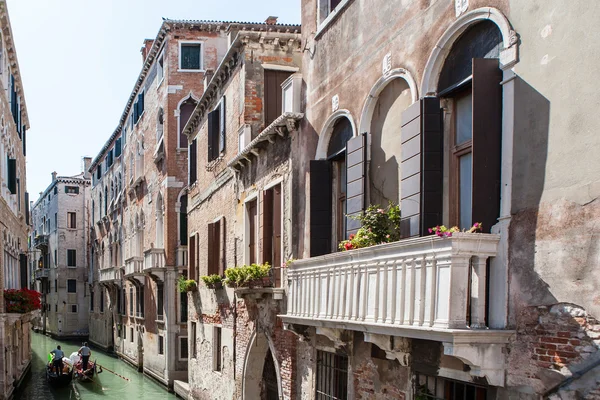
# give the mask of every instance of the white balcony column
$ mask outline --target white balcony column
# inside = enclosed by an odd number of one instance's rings
[[[486,288],[486,265],[487,257],[473,257],[471,281],[471,328],[485,328],[485,310]]]
[[[439,298],[439,301],[448,301],[448,323],[447,327],[450,329],[466,329],[467,302],[469,279],[469,274],[471,255],[451,255],[450,276],[449,298],[445,299]]]

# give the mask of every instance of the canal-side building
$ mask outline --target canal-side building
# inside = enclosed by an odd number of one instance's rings
[[[35,289],[42,294],[42,302],[41,319],[35,321],[36,329],[59,339],[84,338],[89,335],[87,300],[89,295],[88,278],[88,252],[89,233],[87,227],[89,223],[90,187],[90,178],[87,172],[92,158],[83,158],[84,172],[74,176],[58,176],[56,172],[52,172],[52,181],[31,208],[32,230],[30,239],[32,256],[37,263],[33,273],[36,282]]]
[[[300,72],[302,57],[300,25],[278,25],[274,16],[264,23],[228,29],[229,48],[218,69],[205,78],[205,90],[185,129],[189,144],[190,175],[187,189],[188,219],[189,278],[198,281],[198,290],[189,293],[189,315],[188,334],[189,378],[187,386],[176,383],[175,390],[181,396],[197,399],[278,398],[280,383],[286,398],[293,396],[293,376],[284,374],[292,370],[296,339],[295,335],[284,330],[276,315],[284,312],[285,292],[281,285],[285,280],[281,266],[285,260],[292,258],[292,242],[298,241],[301,233],[292,228],[292,189],[300,166],[290,163],[292,142],[298,140],[298,122],[303,116],[301,106],[302,76]],[[201,280],[202,276],[223,275],[225,270],[255,263],[272,265],[268,288],[208,288]]]
[[[0,0],[0,84],[3,90],[0,96],[0,264],[0,286],[1,290],[28,288],[31,277],[28,274],[28,239],[30,227],[28,194],[26,190],[26,133],[29,128],[29,120],[22,81],[6,1]],[[0,354],[0,399],[9,399],[29,368],[31,360],[30,334],[32,313],[23,314],[8,312],[3,294],[0,298],[0,346],[3,350]]]
[[[598,240],[600,163],[594,162],[600,141],[598,134],[596,67],[599,55],[588,51],[600,39],[595,17],[587,2],[538,1],[350,1],[307,0],[302,2],[303,79],[306,107],[297,142],[292,141],[291,163],[305,166],[292,197],[292,227],[305,234],[293,253],[298,259],[287,270],[287,307],[281,318],[286,329],[298,334],[294,388],[291,395],[280,385],[279,398],[423,399],[544,398],[597,398],[600,382],[600,353]],[[350,216],[372,205],[387,206],[388,200],[401,204],[400,241],[339,253],[337,244],[359,228]],[[449,237],[432,236],[429,228],[441,225],[466,229],[481,221],[483,234],[456,233]]]
[[[227,50],[226,24],[217,22],[164,20],[155,39],[145,40],[141,49],[143,65],[117,127],[91,165],[90,172],[94,178],[92,193],[93,208],[92,235],[93,272],[92,333],[90,340],[101,347],[114,350],[118,356],[166,386],[171,387],[176,379],[187,379],[187,298],[177,291],[177,278],[186,273],[187,255],[187,219],[185,190],[188,170],[187,137],[181,133],[204,88],[203,80],[207,71],[216,69]]]

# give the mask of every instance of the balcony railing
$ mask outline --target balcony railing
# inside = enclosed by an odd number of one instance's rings
[[[34,276],[37,281],[37,279],[48,278],[49,276],[49,269],[47,268],[39,268],[34,271]]]
[[[440,239],[434,236],[404,240],[398,242],[362,249],[295,261],[288,270],[288,305],[287,314],[283,316],[284,322],[318,326],[335,326],[347,329],[372,331],[373,326],[386,330],[392,327],[415,329],[463,329],[483,327],[485,323],[486,303],[486,263],[489,257],[496,257],[499,239],[499,235],[455,233],[451,238]]]
[[[157,270],[164,269],[166,264],[165,253],[164,249],[160,248],[152,248],[144,252],[144,271],[153,270]]]
[[[102,269],[99,272],[99,279],[100,283],[114,283],[122,280],[123,274],[123,269],[119,267],[112,267],[108,268]]]
[[[177,267],[180,267],[187,268],[188,258],[188,250],[187,246],[178,246],[176,252],[176,257]]]
[[[125,260],[125,276],[143,275],[143,268],[144,258],[142,257],[132,257]]]
[[[34,239],[34,246],[37,248],[43,247],[47,247],[48,245],[48,235],[44,235],[37,235]]]

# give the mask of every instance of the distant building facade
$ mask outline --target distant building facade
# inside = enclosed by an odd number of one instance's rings
[[[84,172],[73,177],[57,176],[56,172],[52,172],[52,182],[35,203],[31,210],[32,221],[31,250],[35,263],[33,274],[36,282],[35,289],[42,294],[42,303],[41,320],[36,321],[36,329],[58,338],[85,338],[89,335],[88,300],[90,295],[89,280],[89,260],[88,256],[90,196],[90,177],[86,171],[91,162],[91,158],[84,158]]]

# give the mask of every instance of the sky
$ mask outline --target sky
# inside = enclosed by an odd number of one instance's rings
[[[144,38],[155,38],[163,18],[263,22],[270,15],[279,17],[278,23],[300,23],[300,0],[222,0],[218,1],[200,0],[7,0],[9,14],[24,90],[30,125],[27,135],[27,189],[33,202],[51,182],[51,174],[54,170],[61,176],[71,176],[82,172],[83,156],[95,157],[116,127],[142,66],[140,50]]]

